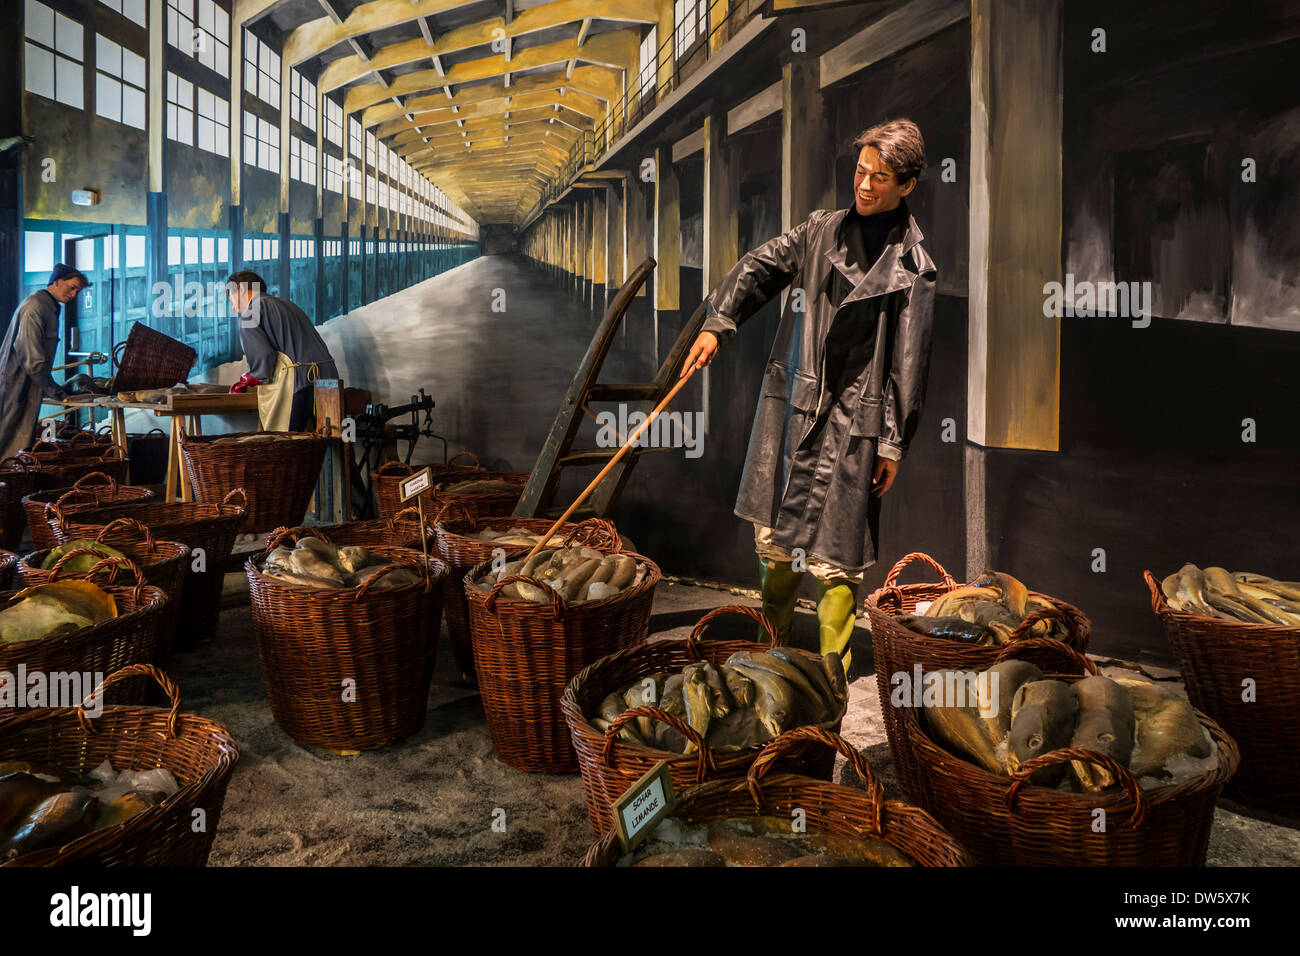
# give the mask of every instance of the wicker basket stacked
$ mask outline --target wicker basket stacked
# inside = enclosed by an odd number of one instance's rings
[[[371,555],[418,572],[419,582],[387,589],[373,585],[390,571],[386,569],[357,588],[336,590],[292,584],[261,572],[268,555],[282,545],[291,546],[305,536],[327,539],[314,529],[293,529],[271,537],[267,551],[248,559],[245,565],[265,687],[276,723],[296,741],[347,754],[382,747],[414,734],[423,726],[436,647],[444,566],[412,549],[387,546],[370,546]]]
[[[46,504],[56,504],[65,515],[113,504],[138,503],[153,500],[156,496],[153,490],[145,487],[121,484],[114,478],[102,472],[93,472],[78,479],[71,488],[58,488],[33,492],[22,499],[34,549],[52,549],[57,543],[52,522],[52,512],[46,512]]]
[[[663,760],[667,762],[675,789],[680,789],[709,780],[744,776],[763,749],[763,745],[730,752],[710,750],[694,731],[680,719],[653,706],[643,706],[627,712],[602,733],[588,719],[608,694],[619,691],[657,672],[675,672],[692,663],[705,660],[718,666],[738,651],[761,653],[780,643],[769,621],[756,609],[739,606],[723,606],[710,611],[702,617],[686,640],[662,639],[621,650],[588,666],[569,683],[562,698],[562,708],[573,742],[583,780],[590,822],[595,833],[603,834],[614,825],[610,807],[637,780]],[[687,756],[621,741],[618,733],[625,722],[643,716],[669,724],[695,744],[696,752]],[[768,633],[770,644],[741,641],[701,641],[704,632],[713,621],[725,615],[740,615],[757,621]],[[833,753],[793,744],[783,752],[793,771],[828,779],[833,766]],[[838,732],[843,712],[822,728]],[[804,751],[813,749],[821,759],[811,759]],[[816,660],[810,652],[794,650],[802,656]]]
[[[1084,749],[1062,748],[1028,761],[1010,776],[997,775],[953,753],[931,738],[916,709],[900,709],[899,723],[918,773],[925,780],[923,806],[957,837],[979,864],[991,866],[1204,866],[1217,798],[1241,760],[1233,739],[1199,710],[1196,714],[1214,742],[1218,764],[1211,772],[1145,791],[1125,766],[1106,756]],[[1073,761],[1086,762],[1109,773],[1121,785],[1118,791],[1074,793],[1028,783],[1039,770]],[[1032,639],[1003,648],[1000,659],[1028,659],[1031,645],[1037,660],[1045,653],[1069,660],[1075,673],[1046,675],[1071,684],[1096,671],[1094,663],[1052,639]]]
[[[1002,649],[997,646],[971,645],[915,633],[899,623],[896,616],[914,613],[918,603],[930,602],[959,586],[937,561],[923,553],[910,553],[899,560],[889,572],[883,586],[868,597],[865,602],[871,625],[876,677],[884,723],[898,781],[910,798],[924,804],[923,782],[901,727],[901,713],[909,708],[890,706],[893,674],[906,674],[911,680],[918,665],[922,674],[941,669],[984,670],[994,663]],[[1092,626],[1082,612],[1066,602],[1031,591],[1029,596],[1056,609],[1067,633],[1062,643],[1082,654],[1086,649]],[[923,562],[940,575],[940,583],[898,585],[899,575],[911,562]],[[1060,663],[1050,649],[1034,645],[1027,651],[1026,659],[1046,668]],[[1012,642],[1027,639],[1030,630],[1044,615],[1030,614],[1011,635]]]
[[[55,506],[50,506],[57,541],[61,544],[74,539],[96,539],[120,549],[137,541],[136,533],[126,525],[109,532],[103,529],[119,518],[132,518],[148,528],[157,540],[186,544],[196,554],[202,549],[202,570],[195,567],[185,576],[177,635],[192,643],[209,638],[215,633],[226,564],[230,557],[239,528],[245,517],[246,499],[241,489],[234,489],[218,504],[191,502],[151,502],[109,505],[65,515]]]
[[[693,826],[723,820],[764,816],[788,820],[801,811],[808,833],[872,839],[886,843],[922,867],[965,867],[973,864],[961,845],[928,812],[898,801],[887,800],[880,784],[865,759],[844,738],[813,726],[793,729],[770,743],[750,764],[745,778],[712,780],[681,793],[674,814],[684,825]],[[775,765],[794,751],[820,745],[829,747],[832,759],[836,751],[843,754],[864,784],[863,790],[787,772],[772,772]],[[615,833],[609,832],[590,848],[583,861],[584,866],[615,866],[623,853]]]
[[[403,480],[426,466],[412,466],[399,461],[389,461],[379,466],[371,475],[377,513],[381,517],[389,517],[404,508],[400,495],[400,485]],[[481,465],[478,457],[471,452],[463,451],[451,456],[445,464],[427,466],[431,474],[431,487],[448,480],[463,479],[480,476],[485,472]],[[432,505],[435,494],[434,486],[421,494],[427,509]],[[455,464],[462,457],[472,460],[472,464]]]
[[[530,549],[526,546],[502,547],[489,541],[484,541],[472,535],[494,522],[503,529],[520,528],[539,535],[547,532],[554,523],[552,519],[503,518],[500,522],[476,521],[459,505],[443,505],[433,520],[437,552],[449,571],[445,584],[444,609],[449,636],[458,669],[467,677],[473,676],[475,672],[467,602],[465,597],[464,577],[472,567],[494,556],[501,549],[508,560],[523,556]],[[578,526],[574,523],[567,523],[557,532],[566,536]]]
[[[37,442],[28,454],[36,463],[33,469],[45,475],[43,482],[38,482],[36,489],[70,487],[83,477],[96,472],[105,474],[125,485],[129,474],[129,461],[116,446],[96,443],[63,443]]]
[[[181,447],[185,465],[193,487],[195,500],[201,502],[220,502],[232,489],[241,488],[247,496],[248,508],[241,531],[258,532],[301,524],[319,478],[329,439],[317,433],[264,432],[209,436],[182,436]],[[275,436],[269,440],[244,442],[230,440],[250,437],[255,434]]]
[[[20,665],[29,673],[39,672],[49,675],[110,674],[130,664],[149,664],[156,658],[159,632],[167,597],[161,589],[146,584],[139,568],[127,559],[111,558],[97,563],[91,571],[78,577],[90,578],[111,596],[116,606],[115,617],[70,633],[15,643],[0,644],[0,671],[16,674]],[[123,682],[115,694],[114,703],[142,703],[147,689],[145,679],[137,678]],[[0,606],[9,607],[21,592],[0,592]],[[126,570],[134,579],[131,585],[115,583],[118,570]],[[0,704],[0,715],[8,709]],[[57,572],[50,580],[60,579]]]
[[[181,542],[156,540],[149,528],[132,518],[117,518],[101,528],[94,540],[100,544],[108,543],[138,566],[146,583],[162,590],[169,597],[159,622],[157,648],[152,663],[165,671],[170,662],[182,605],[190,548]],[[45,549],[26,555],[17,564],[17,573],[25,588],[56,579],[60,570],[59,564],[47,570],[41,568],[51,549]],[[77,549],[60,559],[60,564],[73,554],[81,553],[84,549]]]
[[[0,721],[0,751],[8,759],[26,760],[86,773],[108,760],[117,771],[162,768],[169,771],[180,786],[176,793],[120,825],[94,831],[59,847],[52,847],[17,858],[9,866],[205,866],[217,828],[229,779],[239,754],[225,726],[200,716],[181,712],[178,688],[163,674],[149,665],[134,665],[112,672],[95,692],[102,696],[106,687],[123,681],[153,678],[170,698],[170,707],[109,706],[93,719],[87,713],[88,700],[80,706],[34,709]]]
[[[467,572],[464,582],[476,674],[494,745],[501,759],[517,769],[534,772],[571,772],[579,768],[560,701],[570,680],[597,659],[646,641],[654,590],[662,575],[656,563],[641,555],[621,551],[621,545],[608,522],[583,522],[567,538],[606,553],[627,553],[647,569],[643,579],[609,598],[570,604],[554,593],[549,605],[501,598],[500,591],[517,580],[548,590],[541,582],[513,575],[503,578],[485,595],[473,582],[490,570],[493,561],[486,560]]]
[[[1295,742],[1300,736],[1300,628],[1230,621],[1173,610],[1166,601],[1156,578],[1149,571],[1144,572],[1154,610],[1174,651],[1191,703],[1218,721],[1241,748],[1242,766],[1231,790],[1253,805],[1292,817],[1300,817],[1300,753]]]

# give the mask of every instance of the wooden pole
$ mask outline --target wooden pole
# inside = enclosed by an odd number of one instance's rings
[[[599,485],[604,478],[635,443],[641,435],[690,379],[696,370],[693,365],[688,372],[682,376],[659,404],[633,433],[562,515],[560,516],[529,553],[524,563],[532,559]]]

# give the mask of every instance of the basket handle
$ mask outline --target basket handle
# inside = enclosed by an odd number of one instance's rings
[[[58,528],[61,532],[66,528],[66,517],[60,506],[55,502],[49,502],[45,504],[42,512],[46,523]]]
[[[1090,763],[1111,773],[1120,784],[1133,804],[1133,810],[1123,825],[1132,828],[1138,828],[1145,819],[1148,803],[1136,780],[1127,768],[1111,758],[1093,751],[1074,748],[1062,748],[1040,756],[1022,765],[1018,771],[1011,776],[1012,782],[1005,795],[1005,800],[1008,811],[1014,813],[1017,796],[1021,788],[1035,772],[1043,768],[1077,760]]]
[[[94,442],[94,435],[83,430],[77,429],[73,435],[68,440],[68,445],[74,445],[79,443]]]
[[[943,585],[950,589],[956,588],[957,583],[941,564],[927,554],[919,552],[911,552],[898,560],[888,574],[883,585],[884,588],[891,588],[897,586],[897,581],[902,571],[910,564],[918,561],[928,566],[938,574]]]
[[[1083,672],[1095,676],[1100,672],[1093,661],[1058,639],[1047,637],[1034,637],[1021,639],[1004,646],[994,659],[994,664],[1000,663],[1017,656],[1021,651],[1032,648],[1042,648],[1056,651],[1072,663],[1082,668]]]
[[[67,503],[72,503],[85,502],[97,505],[102,503],[100,498],[95,494],[93,490],[84,488],[80,489],[73,487],[56,499],[54,503],[61,508]]]
[[[614,553],[622,553],[622,541],[613,523],[605,519],[591,518],[578,523],[564,538],[564,546],[576,544]]]
[[[652,718],[668,725],[681,733],[697,747],[696,782],[702,783],[713,769],[713,758],[704,741],[696,731],[679,718],[656,707],[648,705],[643,705],[624,711],[606,730],[602,758],[606,766],[613,767],[614,746],[617,741],[618,732],[628,723],[640,717]]]
[[[1160,583],[1149,570],[1144,570],[1143,575],[1151,594],[1151,600],[1153,612],[1158,615],[1170,609],[1164,597],[1162,588]],[[0,462],[0,467],[3,467],[4,462]]]
[[[1037,622],[1048,620],[1057,620],[1063,624],[1069,636],[1074,640],[1078,640],[1078,631],[1075,621],[1058,607],[1053,606],[1045,610],[1033,612],[1027,615],[1008,637],[1008,643],[1012,644],[1026,639],[1026,635]]]
[[[111,355],[113,366],[120,366],[120,354],[125,348],[127,343],[125,340],[114,345],[111,350]]]
[[[432,588],[432,577],[428,572],[427,566],[421,569],[414,561],[401,561],[391,563],[369,577],[358,590],[354,598],[354,603],[360,603],[377,580],[400,568],[412,568],[421,574],[425,582],[424,593],[428,593]]]
[[[116,479],[104,472],[97,471],[86,474],[77,480],[71,487],[75,490],[82,490],[86,487],[94,485],[108,485],[109,495],[115,497],[118,490],[118,483]],[[92,483],[91,479],[100,479]]]
[[[879,838],[883,832],[883,814],[886,800],[882,786],[870,766],[857,750],[842,736],[813,725],[806,725],[786,732],[768,744],[751,765],[747,777],[747,786],[757,808],[761,807],[761,787],[760,782],[771,766],[784,752],[806,741],[813,741],[828,746],[846,757],[864,783],[871,806],[870,833]]]
[[[95,460],[101,463],[106,463],[112,461],[125,460],[125,456],[121,448],[115,445],[111,445]]]
[[[29,453],[34,456],[40,453],[46,453],[42,450],[42,446],[47,446],[55,455],[63,455],[63,447],[57,443],[41,440],[33,444],[31,448],[26,450]]]
[[[509,575],[496,583],[489,592],[486,601],[486,609],[490,611],[493,607],[500,591],[507,585],[514,582],[520,582],[527,583],[546,590],[550,593],[553,615],[556,620],[560,619],[566,607],[564,600],[553,588],[537,579],[529,576],[519,575]]]
[[[79,578],[88,580],[102,569],[107,570],[109,574],[107,583],[111,584],[116,581],[119,569],[123,569],[132,573],[135,578],[135,587],[137,591],[146,583],[142,571],[139,566],[126,557],[100,557],[102,558]],[[51,574],[51,581],[57,580],[65,562],[73,556],[87,554],[99,554],[91,549],[74,549],[63,556],[56,564]]]
[[[452,455],[444,464],[451,467],[455,461],[462,456],[466,456],[472,459],[474,468],[481,468],[481,462],[478,456],[468,450],[463,450]]]
[[[15,462],[20,465],[23,472],[30,472],[33,459],[25,453],[6,457],[0,461],[0,471],[16,471],[20,469],[7,467],[10,462]]]
[[[248,500],[246,492],[243,488],[236,488],[230,490],[222,499],[220,503],[220,507],[224,507],[231,503],[235,495],[238,495],[241,503],[235,507],[242,511],[246,511],[248,507]]]
[[[100,530],[95,540],[102,544],[106,536],[113,530],[117,528],[126,528],[137,531],[141,536],[143,542],[150,552],[156,551],[156,543],[149,528],[141,522],[136,519],[128,517],[119,517],[111,521]]]
[[[436,525],[442,522],[445,512],[450,508],[458,508],[465,521],[467,521],[473,529],[477,529],[477,524],[474,518],[466,507],[458,501],[445,501],[441,505],[430,523]],[[399,514],[411,509],[409,508],[397,513]]]
[[[396,511],[388,520],[388,526],[391,532],[396,533],[396,521],[403,518],[414,520],[418,526],[420,519],[419,507],[409,506]],[[431,529],[436,521],[429,521],[426,517],[426,525],[420,529],[422,537],[428,537]],[[441,515],[441,509],[438,514]]]
[[[327,543],[333,543],[326,533],[317,527],[299,526],[290,528],[283,526],[272,531],[268,537],[267,548],[268,553],[285,544],[285,538],[295,546],[302,539],[308,537],[315,537]]]
[[[379,466],[372,474],[372,477],[385,476],[395,476],[400,475],[404,477],[408,476],[414,473],[414,469],[410,466],[400,461],[388,461]]]
[[[178,687],[164,672],[150,664],[132,664],[124,667],[107,676],[82,702],[76,709],[78,723],[87,735],[93,735],[95,731],[93,724],[86,713],[87,706],[97,697],[101,697],[106,689],[112,684],[131,677],[141,675],[153,678],[161,687],[170,700],[170,707],[167,720],[168,735],[173,738],[176,736],[181,701]]]
[[[736,605],[729,605],[712,609],[702,617],[693,629],[687,639],[687,651],[693,661],[702,659],[699,643],[706,628],[717,618],[731,614],[748,617],[760,623],[767,632],[772,647],[783,646],[780,638],[771,622],[759,609]]]

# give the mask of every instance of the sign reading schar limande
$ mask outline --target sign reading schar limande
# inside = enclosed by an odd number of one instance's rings
[[[430,468],[426,468],[399,482],[399,495],[403,503],[421,494],[432,486],[431,473]]]
[[[661,761],[640,778],[614,803],[612,808],[617,836],[625,852],[629,852],[649,834],[659,822],[674,811],[677,801],[673,788],[667,760]]]

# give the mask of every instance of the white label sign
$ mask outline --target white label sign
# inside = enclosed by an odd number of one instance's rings
[[[666,761],[661,761],[638,781],[614,803],[614,808],[617,834],[625,849],[630,851],[655,827],[660,820],[672,813],[676,806],[676,799]]]
[[[399,493],[403,503],[428,490],[432,485],[430,469],[426,468],[405,479],[399,483]]]

